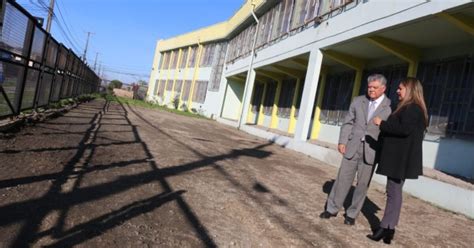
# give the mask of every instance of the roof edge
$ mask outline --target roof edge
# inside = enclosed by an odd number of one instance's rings
[[[159,47],[158,51],[161,52],[174,49],[213,41],[220,40],[227,38],[230,34],[242,24],[251,16],[252,5],[255,4],[255,11],[262,7],[267,0],[247,0],[233,16],[226,21],[214,24],[210,26],[204,27],[197,30],[193,31],[170,38],[164,40],[160,40],[158,45]]]

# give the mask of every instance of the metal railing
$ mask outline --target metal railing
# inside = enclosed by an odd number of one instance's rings
[[[30,14],[16,2],[12,0],[8,0],[2,10],[3,16],[0,16],[1,23],[0,30],[0,118],[17,115],[22,111],[42,107],[65,98],[69,98],[98,91],[100,79],[73,51],[57,41],[39,25],[37,19]]]
[[[278,4],[259,17],[260,21],[258,28],[260,34],[257,41],[256,51],[271,45],[289,36],[293,35],[317,24],[326,19],[345,11],[350,6],[354,6],[358,4],[360,0],[281,0]],[[255,25],[250,25],[245,29],[229,41],[229,54],[226,63],[228,64],[250,55],[250,45],[251,34],[255,32]]]

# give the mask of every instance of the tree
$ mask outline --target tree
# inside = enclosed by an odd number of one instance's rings
[[[118,88],[120,89],[122,87],[123,83],[121,81],[117,80],[112,80],[108,85],[108,87],[109,91],[113,91],[114,88]]]
[[[149,83],[144,80],[138,80],[137,84],[143,86],[143,85],[147,85]]]

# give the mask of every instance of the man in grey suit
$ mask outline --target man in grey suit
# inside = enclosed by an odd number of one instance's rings
[[[391,113],[390,100],[384,94],[386,87],[386,78],[380,74],[375,74],[368,77],[368,84],[367,95],[359,96],[353,100],[341,128],[338,147],[338,151],[344,156],[336,179],[327,200],[326,210],[320,214],[320,218],[327,219],[331,217],[335,217],[341,208],[357,173],[357,182],[350,207],[346,211],[344,223],[348,225],[355,225],[355,219],[358,215],[361,209],[366,197],[368,187],[376,160],[376,153],[380,146],[379,137],[379,128],[370,120],[377,115],[385,121]]]

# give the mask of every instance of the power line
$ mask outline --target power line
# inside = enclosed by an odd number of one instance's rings
[[[109,67],[117,69],[121,69],[133,71],[147,72],[147,73],[152,70],[151,69],[142,67],[143,66],[139,66],[121,65],[116,65],[105,63],[103,64]]]
[[[105,71],[111,72],[117,74],[133,76],[145,77],[149,77],[150,76],[149,74],[145,74],[129,72],[119,71],[111,69],[104,67],[102,67],[102,70]]]
[[[59,5],[59,1],[58,0],[58,4],[56,7],[57,11],[58,9],[59,19],[55,12],[53,12],[53,20],[59,25],[62,32],[65,37],[69,42],[71,47],[74,47],[76,51],[80,51],[82,49],[78,49],[82,46],[76,41],[75,37],[71,31],[67,22],[62,14],[61,9]],[[38,0],[40,4],[46,7],[46,5],[43,0]],[[61,22],[62,19],[62,24]]]
[[[77,55],[81,49],[80,50],[81,45],[77,42],[69,28],[67,23],[64,17],[60,16],[63,22],[63,24],[59,18],[53,10],[52,15],[52,20],[56,23],[59,30],[65,40],[63,41],[70,46]],[[34,0],[29,0],[30,4],[23,3],[22,6],[30,12],[35,11],[40,13],[39,17],[40,16],[50,13],[50,9],[44,1],[45,0],[40,0],[32,1]],[[58,13],[61,15],[61,10],[57,4]]]
[[[61,24],[62,23],[56,23],[59,25],[57,25],[59,29],[63,35],[66,40],[68,41],[69,45],[74,51],[77,54],[79,54],[79,51],[82,49],[78,49],[74,43],[75,42],[72,42],[64,29]]]
[[[74,32],[71,32],[72,28],[73,29],[72,25],[68,25],[68,23],[64,17],[64,16],[61,10],[63,8],[62,5],[61,1],[57,1],[57,8],[60,19],[64,24],[67,32],[68,32],[72,39],[76,44],[77,45],[81,43],[79,42],[77,42],[77,37]],[[71,27],[71,28],[68,27],[72,26]],[[79,46],[80,48],[80,45]]]

